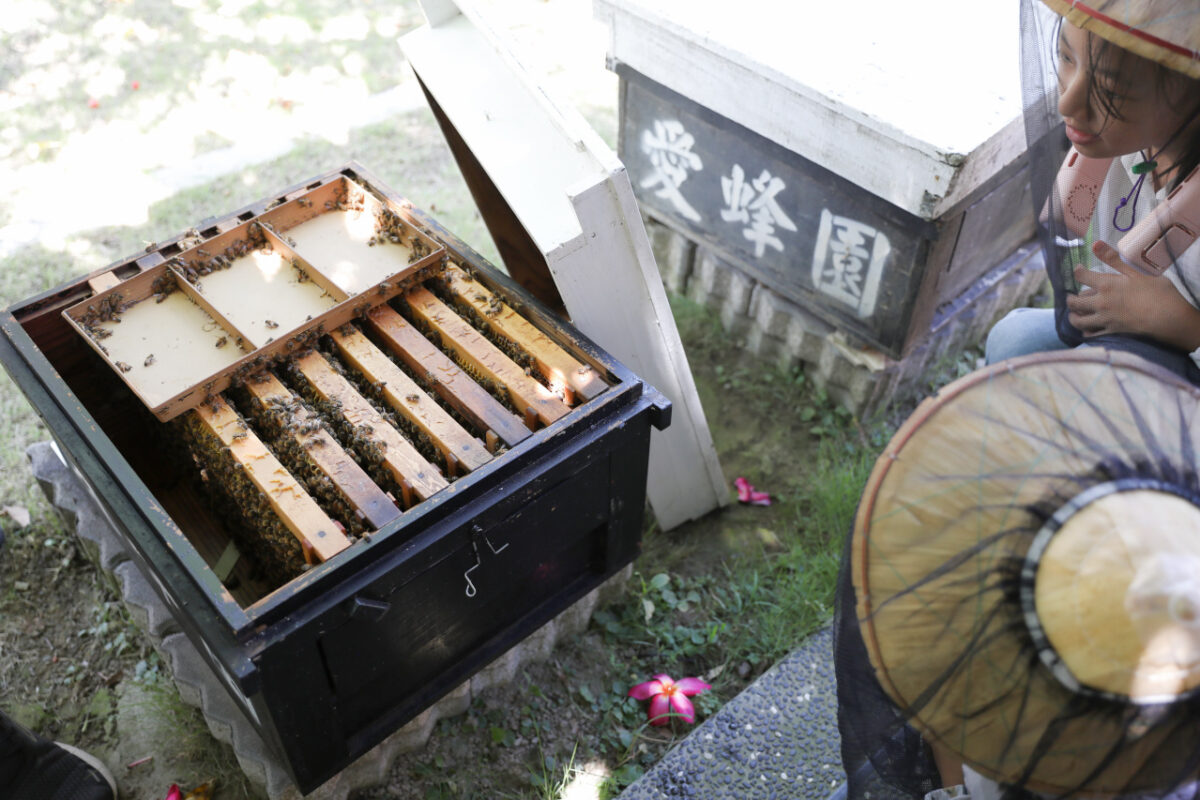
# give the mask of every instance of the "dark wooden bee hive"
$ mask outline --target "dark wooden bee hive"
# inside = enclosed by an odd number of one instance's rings
[[[106,510],[141,568],[246,716],[289,767],[300,791],[310,791],[633,559],[640,543],[650,429],[666,427],[671,407],[660,394],[541,306],[474,252],[355,163],[213,221],[144,253],[10,307],[0,320],[0,359]],[[344,218],[348,228],[364,219],[351,244],[321,228]],[[366,275],[349,269],[377,257],[393,260]],[[196,318],[177,332],[179,316]]]

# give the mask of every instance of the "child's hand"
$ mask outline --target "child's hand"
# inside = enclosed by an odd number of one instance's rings
[[[1091,248],[1096,257],[1116,270],[1117,274],[1102,273],[1079,266],[1074,271],[1075,279],[1085,287],[1076,295],[1067,295],[1068,320],[1086,337],[1112,333],[1144,334],[1164,343],[1189,352],[1200,346],[1200,311],[1190,305],[1166,277],[1149,275],[1124,263],[1115,249],[1105,242],[1099,241]]]

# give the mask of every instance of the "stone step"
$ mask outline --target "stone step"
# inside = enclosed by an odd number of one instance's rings
[[[831,628],[826,628],[812,636],[694,730],[649,771],[620,795],[620,800],[663,800],[667,798],[737,798],[741,800],[827,799],[845,780],[840,757],[840,739],[837,728]]]

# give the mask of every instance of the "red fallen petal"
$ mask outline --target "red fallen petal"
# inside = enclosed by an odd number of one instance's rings
[[[668,724],[669,718],[670,702],[665,694],[659,694],[654,696],[650,703],[648,711],[648,717],[651,725],[656,726],[662,726]]]
[[[689,724],[694,722],[695,718],[694,707],[691,701],[682,694],[676,693],[671,696],[669,701],[682,719]]]
[[[644,700],[654,696],[662,695],[663,689],[663,685],[657,680],[652,680],[632,687],[628,692],[628,696],[640,700]]]
[[[95,98],[89,98],[87,103],[88,107],[94,109],[99,107],[99,101]]]
[[[131,89],[137,91],[140,87],[140,82],[135,80],[136,81],[132,81],[130,85]]]
[[[183,795],[178,785],[172,784],[164,800],[183,800]]]
[[[771,501],[769,493],[756,491],[751,491],[749,503],[753,505],[768,506],[772,503]]]
[[[712,686],[697,678],[692,677],[688,677],[679,680],[676,685],[682,694],[690,697],[711,689]]]
[[[737,492],[739,502],[749,502],[750,494],[754,489],[745,477],[737,477],[734,482]]]

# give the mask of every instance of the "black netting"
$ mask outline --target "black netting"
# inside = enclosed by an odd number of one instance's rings
[[[866,652],[856,612],[855,592],[850,573],[851,536],[847,536],[838,583],[833,637],[838,706],[838,718],[843,763],[847,776],[848,799],[853,800],[886,797],[880,791],[881,783],[918,799],[941,785],[930,749],[881,687]]]
[[[930,750],[916,729],[936,728],[941,742],[974,748],[967,731],[992,730],[991,738],[1008,744],[988,750],[988,763],[964,760],[984,775],[1010,775],[1000,793],[1007,800],[1040,796],[1093,796],[1200,800],[1200,696],[1194,690],[1169,701],[1136,704],[1127,697],[1083,687],[1068,688],[1043,660],[1047,645],[1031,627],[1021,591],[1028,576],[1022,569],[1035,537],[1066,509],[1077,511],[1103,490],[1116,493],[1151,488],[1200,507],[1200,392],[1160,369],[1130,357],[1108,355],[1089,349],[1016,362],[973,380],[970,390],[950,390],[918,414],[922,426],[896,437],[875,471],[906,476],[872,485],[876,494],[863,497],[871,518],[848,538],[839,580],[834,640],[840,727],[849,798],[918,797],[941,784]],[[914,595],[957,598],[911,628],[912,636],[927,636],[930,663],[888,663],[889,691],[883,689],[863,638],[865,627],[903,629],[924,610],[895,611],[899,599]],[[871,589],[871,617],[860,620],[854,581],[873,560],[875,581],[904,573],[891,590]],[[888,542],[890,536],[908,543],[916,530],[924,552],[916,569],[907,554],[912,547]],[[1077,768],[1070,781],[1045,765],[1070,762]],[[942,413],[974,424],[939,427]],[[947,656],[943,638],[956,637],[961,644]],[[1061,787],[1051,795],[1034,793],[1049,784]],[[894,537],[898,518],[908,527],[902,537]],[[1024,729],[1036,733],[1026,742],[1017,741]],[[922,459],[906,462],[914,445]],[[887,659],[878,642],[871,651]]]
[[[1098,240],[1123,249],[1126,262],[1150,274],[1148,264],[1129,254],[1155,249],[1151,259],[1192,307],[1200,306],[1200,247],[1191,247],[1188,236],[1164,236],[1172,218],[1156,211],[1169,191],[1194,169],[1200,149],[1200,132],[1195,124],[1200,106],[1200,84],[1145,61],[1141,69],[1158,70],[1141,91],[1161,93],[1165,104],[1184,119],[1160,148],[1150,148],[1122,157],[1090,159],[1071,147],[1060,111],[1061,26],[1070,24],[1039,0],[1021,0],[1021,53],[1023,103],[1033,197],[1048,275],[1053,290],[1055,329],[1064,346],[1073,347],[1083,344],[1130,352],[1157,363],[1200,385],[1200,370],[1190,355],[1193,346],[1143,332],[1123,331],[1086,335],[1068,319],[1068,297],[1090,290],[1076,281],[1075,270],[1078,266],[1104,273],[1116,272],[1093,255],[1092,247]],[[1152,105],[1129,103],[1122,90],[1113,93],[1102,79],[1089,86],[1090,107],[1135,120]],[[1090,52],[1069,55],[1084,62],[1090,59],[1119,68],[1128,68],[1138,58],[1093,35]],[[1181,26],[1196,14],[1195,3],[1175,3]],[[1158,163],[1158,169],[1143,177],[1135,172],[1140,162]],[[1087,126],[1100,131],[1105,125],[1094,114]],[[1200,194],[1192,205],[1200,216]]]

